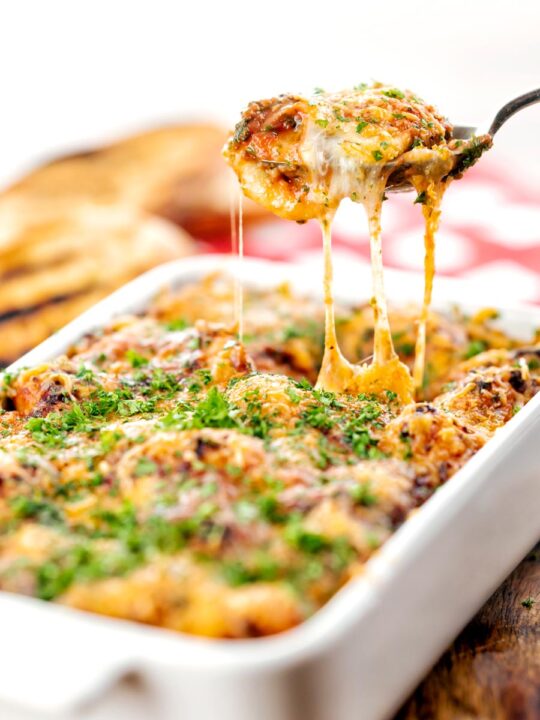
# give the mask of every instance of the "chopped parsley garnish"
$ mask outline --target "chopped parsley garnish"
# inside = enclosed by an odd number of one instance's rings
[[[351,122],[352,118],[344,116],[339,110],[334,110],[334,114],[337,120],[341,122]]]
[[[168,373],[159,368],[152,373],[150,380],[150,388],[152,391],[165,393],[168,395],[172,396],[179,390],[180,384],[176,378],[172,373]]]
[[[5,389],[11,386],[17,377],[17,372],[12,372],[4,371],[0,372],[0,376],[2,381],[2,385]]]
[[[288,542],[300,551],[311,554],[321,552],[329,547],[329,542],[325,537],[317,533],[314,533],[304,529],[298,521],[294,520],[289,525],[286,530],[285,536]]]
[[[302,324],[286,326],[283,331],[283,340],[285,341],[304,338],[320,344],[323,338],[323,328],[320,322],[313,320],[309,320]]]
[[[417,196],[414,201],[414,204],[426,204],[427,199],[427,195],[426,191],[421,191]]]
[[[305,423],[314,428],[321,430],[330,430],[336,424],[336,420],[332,416],[326,406],[316,403],[311,403],[303,412],[301,418]]]
[[[402,430],[399,437],[401,441],[405,446],[405,450],[403,452],[403,459],[408,460],[413,458],[412,439],[408,431],[409,430]]]
[[[136,351],[132,349],[128,349],[126,352],[126,358],[133,368],[139,368],[144,366],[148,364],[148,359]]]
[[[140,457],[137,461],[135,468],[134,473],[136,477],[141,477],[153,474],[157,471],[157,466],[155,462],[150,459],[146,457]]]
[[[45,418],[39,417],[29,418],[26,425],[33,439],[37,442],[50,447],[59,447],[63,445],[66,434],[71,431],[88,431],[92,429],[88,416],[84,412],[81,406],[74,404],[71,410],[63,413],[52,413]]]
[[[310,531],[303,526],[299,518],[293,516],[285,529],[285,538],[289,544],[303,554],[308,555],[322,556],[329,565],[332,570],[339,572],[345,568],[355,555],[355,551],[346,537],[330,538],[322,534]]]
[[[134,397],[130,389],[123,387],[114,390],[108,391],[98,386],[91,394],[89,399],[78,403],[73,401],[64,411],[54,412],[45,417],[30,417],[26,424],[26,428],[36,442],[51,447],[63,447],[66,438],[69,433],[76,432],[89,434],[98,429],[99,425],[115,412],[122,417],[153,412],[156,406],[156,400],[152,398],[143,399]]]
[[[369,123],[365,121],[360,121],[356,126],[356,132],[361,134],[364,129]]]
[[[233,428],[237,426],[238,422],[232,414],[232,409],[228,401],[223,394],[219,391],[217,387],[212,387],[205,398],[198,403],[193,412],[193,427]]]
[[[185,329],[189,326],[188,322],[183,318],[179,318],[168,321],[165,326],[168,331],[181,331]]]
[[[488,346],[486,342],[478,339],[479,340],[472,340],[467,347],[464,353],[464,358],[469,359],[487,350]]]
[[[344,431],[345,439],[350,445],[354,453],[361,458],[375,458],[383,456],[377,448],[378,440],[372,436],[368,428],[367,423],[379,417],[380,411],[375,409],[371,412],[361,412],[357,417],[350,420],[345,424]]]
[[[62,524],[64,520],[61,510],[54,504],[48,500],[40,499],[35,499],[31,497],[19,495],[8,502],[15,518],[22,519],[33,519],[44,525],[53,525]]]
[[[236,125],[234,134],[233,138],[233,142],[238,143],[243,142],[250,137],[249,125],[247,120],[243,119]]]
[[[75,582],[90,582],[109,577],[121,577],[143,564],[157,553],[173,554],[183,547],[190,536],[202,529],[204,520],[191,519],[180,522],[171,522],[155,515],[139,524],[132,511],[126,509],[115,512],[104,512],[95,515],[101,529],[95,536],[114,539],[116,543],[112,548],[102,549],[83,539],[76,544],[54,552],[46,562],[34,568],[36,584],[36,596],[45,600],[53,600],[67,590]]]
[[[376,150],[372,152],[372,154],[373,158],[377,161],[379,161],[383,159],[383,155],[380,150]]]
[[[287,517],[286,514],[282,513],[279,508],[279,504],[277,498],[273,495],[262,495],[257,498],[256,503],[257,504],[260,516],[269,522],[274,523],[281,523],[285,521]]]
[[[383,95],[387,96],[387,97],[399,99],[404,99],[405,95],[403,92],[398,89],[394,88],[393,88],[386,91],[383,91]]]
[[[264,582],[270,582],[276,580],[280,573],[280,568],[278,563],[269,556],[263,557],[259,557],[251,564],[237,560],[223,562],[221,566],[221,573],[227,583],[233,587],[237,587],[242,585],[261,581]]]
[[[350,491],[350,497],[356,504],[369,507],[377,503],[377,496],[372,492],[370,482],[365,482],[352,487]]]
[[[478,138],[473,137],[466,148],[460,154],[458,163],[452,172],[452,174],[458,174],[469,168],[476,163],[486,149],[486,144],[482,143]]]
[[[395,349],[398,354],[404,356],[410,356],[414,353],[415,347],[415,343],[411,340],[406,339],[406,332],[397,332],[392,334]]]
[[[263,409],[258,390],[247,391],[244,397],[246,404],[246,412],[242,417],[243,431],[254,435],[262,439],[266,439],[271,429],[276,425],[273,419],[267,412],[263,412]]]
[[[301,396],[291,387],[286,388],[286,392],[289,398],[294,405],[299,404],[301,400]]]
[[[83,380],[93,381],[94,377],[94,371],[90,368],[83,365],[79,368],[76,377]]]

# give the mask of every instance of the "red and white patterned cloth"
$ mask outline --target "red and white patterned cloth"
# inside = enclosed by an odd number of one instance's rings
[[[499,302],[506,305],[522,302],[540,303],[540,194],[487,156],[460,180],[452,184],[444,197],[436,253],[437,278],[444,276],[457,277],[466,280],[478,302]],[[385,267],[411,271],[421,271],[423,264],[423,220],[420,206],[413,204],[413,194],[393,194],[383,206],[383,242]],[[271,259],[301,262],[306,267],[320,263],[321,253],[320,229],[314,222],[301,225],[275,219],[247,229],[245,237],[245,255]],[[344,203],[335,219],[333,241],[337,284],[339,280],[339,269],[354,261],[355,266],[369,264],[369,246],[366,221],[361,206]],[[212,242],[212,251],[225,252],[229,251],[229,239]],[[391,296],[391,289],[389,277],[386,284]]]

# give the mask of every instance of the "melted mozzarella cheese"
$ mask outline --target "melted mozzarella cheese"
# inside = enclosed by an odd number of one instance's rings
[[[371,88],[363,86],[355,90],[332,94],[321,93],[309,100],[292,95],[251,104],[223,153],[237,174],[244,192],[280,216],[300,221],[316,219],[322,227],[324,255],[324,292],[326,316],[325,349],[317,386],[334,392],[379,393],[384,390],[396,393],[404,404],[414,399],[414,385],[421,388],[424,372],[427,316],[431,299],[435,262],[435,237],[443,194],[457,159],[450,147],[451,127],[436,111],[409,93],[375,83]],[[381,207],[387,185],[411,183],[422,196],[425,222],[425,280],[422,312],[419,320],[414,381],[407,367],[399,361],[393,346],[384,290],[381,230]],[[373,285],[372,305],[375,319],[374,353],[370,364],[352,365],[342,355],[336,336],[332,286],[331,227],[336,210],[345,197],[363,205],[367,214],[369,228]]]

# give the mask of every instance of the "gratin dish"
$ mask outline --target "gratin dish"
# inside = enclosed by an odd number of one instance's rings
[[[0,593],[0,715],[4,718],[142,718],[200,720],[295,720],[373,720],[388,718],[456,634],[540,536],[540,495],[536,468],[540,463],[540,399],[538,395],[397,531],[367,564],[363,574],[344,588],[312,618],[295,629],[270,638],[236,641],[208,640],[96,616],[41,601]],[[297,291],[320,295],[320,275],[309,276],[301,267],[254,260],[235,261],[217,256],[172,262],[148,272],[95,306],[15,363],[11,369],[41,363],[60,354],[83,334],[97,329],[116,315],[142,309],[163,286],[185,284],[223,266],[255,286],[268,287],[288,279]],[[540,324],[540,313],[533,309],[501,308],[505,330],[525,335]],[[366,298],[358,273],[338,274],[338,299],[352,304]],[[415,279],[389,280],[390,298],[413,300]],[[457,297],[467,310],[465,291],[457,284],[443,285],[439,296]],[[136,682],[120,683],[125,676],[136,677]]]

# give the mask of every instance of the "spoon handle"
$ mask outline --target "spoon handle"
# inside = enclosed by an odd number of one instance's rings
[[[538,88],[522,95],[506,103],[497,113],[488,131],[489,135],[493,136],[510,117],[527,106],[540,102],[540,88]]]

